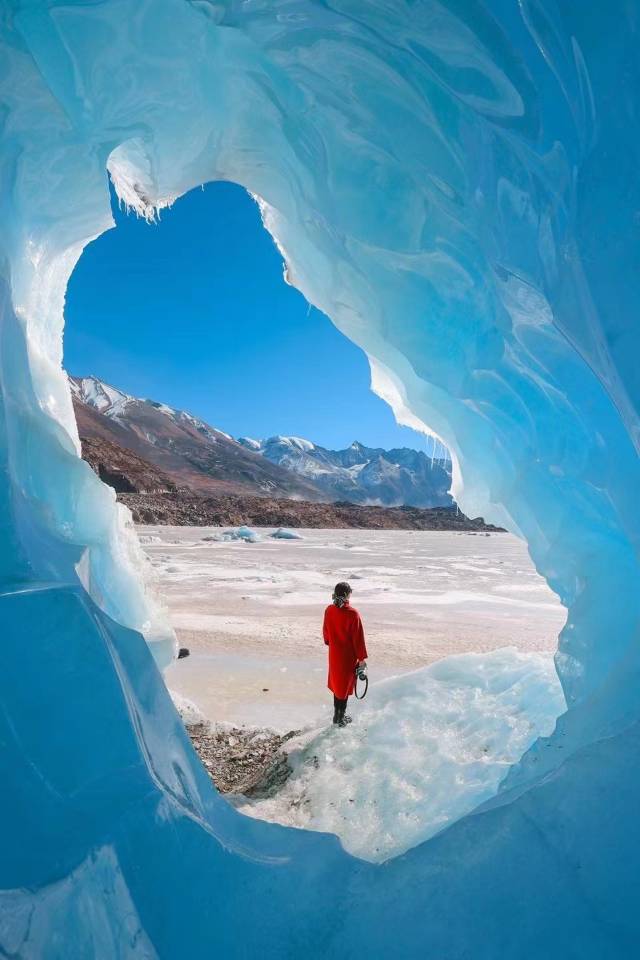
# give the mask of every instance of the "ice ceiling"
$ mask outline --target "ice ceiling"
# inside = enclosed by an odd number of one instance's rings
[[[638,337],[640,198],[638,4],[625,0],[594,4],[546,0],[208,2],[204,0],[5,0],[0,4],[2,137],[0,515],[2,593],[0,951],[20,958],[343,957],[359,950],[373,957],[632,957],[639,939],[638,840],[640,671]],[[503,521],[527,538],[534,561],[570,610],[556,662],[570,707],[552,737],[530,749],[494,800],[427,843],[379,868],[351,859],[332,837],[293,831],[242,818],[215,794],[187,742],[140,631],[162,662],[173,644],[138,575],[139,547],[111,493],[82,461],[61,357],[64,291],[84,244],[111,225],[106,168],[121,198],[145,216],[206,180],[231,179],[262,198],[264,220],[285,255],[289,279],[371,357],[377,386],[402,415],[430,425],[456,454],[459,499],[468,512]]]

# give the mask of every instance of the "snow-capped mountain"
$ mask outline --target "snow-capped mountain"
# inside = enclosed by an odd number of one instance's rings
[[[74,397],[91,406],[107,416],[116,418],[125,411],[127,404],[134,401],[134,398],[111,386],[93,377],[76,378],[70,377],[69,381],[72,393]]]
[[[381,448],[370,448],[356,442],[344,450],[330,450],[298,437],[275,436],[264,441],[241,437],[239,442],[249,450],[261,454],[268,460],[312,482],[332,499],[364,504],[378,504],[386,506],[410,505],[420,507],[447,506],[453,503],[449,490],[451,482],[451,462],[447,459],[433,460],[424,453],[408,448],[385,450]]]
[[[225,433],[186,412],[152,400],[136,398],[94,377],[70,378],[80,438],[105,441],[102,471],[108,473],[112,468],[110,461],[113,451],[108,443],[120,445],[156,467],[177,486],[212,495],[242,493],[275,498],[297,498],[315,501],[328,499],[321,490],[303,477],[277,465],[239,443]],[[99,455],[94,448],[94,459]]]
[[[136,398],[94,377],[75,378],[69,377],[73,396],[91,406],[109,418],[127,423],[131,421],[140,405],[151,407],[177,424],[193,429],[212,442],[217,442],[221,439],[233,442],[232,436],[183,411],[153,400]]]
[[[356,504],[427,507],[452,505],[453,501],[448,492],[451,480],[449,460],[433,460],[424,453],[406,448],[386,450],[355,443],[344,450],[332,451],[303,438],[275,436],[263,441],[244,437],[236,440],[223,431],[182,410],[152,400],[136,398],[95,377],[70,378],[80,436],[92,440],[91,448],[97,471],[106,476],[124,469],[119,457],[114,459],[114,443],[154,466],[161,473],[144,472],[139,463],[128,465],[135,478],[144,474],[144,485],[159,489],[168,484],[211,495],[242,493],[275,498],[296,498],[314,501],[344,501]]]

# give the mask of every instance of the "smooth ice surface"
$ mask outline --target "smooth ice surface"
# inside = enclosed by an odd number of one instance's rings
[[[3,642],[2,951],[22,957],[263,956],[390,956],[627,958],[637,953],[640,645],[639,536],[638,220],[640,181],[638,18],[634,3],[578,4],[569,0],[446,0],[211,2],[204,0],[7,0],[0,9],[2,133],[1,278],[0,563]],[[452,452],[455,496],[465,512],[503,522],[526,539],[535,564],[569,610],[556,661],[568,707],[549,740],[537,741],[511,771],[499,796],[421,846],[377,869],[350,859],[332,838],[241,819],[215,797],[182,734],[141,636],[144,632],[161,663],[175,647],[162,613],[143,584],[146,565],[126,513],[79,456],[78,438],[61,353],[66,282],[85,243],[112,225],[106,168],[122,201],[148,219],[189,189],[216,178],[234,179],[260,199],[263,218],[286,258],[286,276],[371,357],[375,389],[391,401],[400,419],[438,435]],[[368,923],[353,923],[354,902]]]
[[[287,744],[292,775],[282,790],[270,798],[242,803],[238,809],[247,814],[288,825],[336,833],[347,851],[368,861],[383,861],[421,843],[495,794],[503,777],[537,736],[549,735],[565,705],[551,656],[504,649],[489,654],[452,656],[419,671],[371,685],[362,705],[350,700],[349,712],[355,721],[345,729],[331,727]]]

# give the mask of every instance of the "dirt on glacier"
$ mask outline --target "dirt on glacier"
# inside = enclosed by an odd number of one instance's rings
[[[203,722],[184,724],[193,745],[216,788],[223,794],[240,794],[246,797],[265,796],[283,784],[290,774],[285,753],[280,751],[283,745],[300,731],[291,731],[285,734],[279,734],[267,729],[258,730],[235,727],[219,726]]]

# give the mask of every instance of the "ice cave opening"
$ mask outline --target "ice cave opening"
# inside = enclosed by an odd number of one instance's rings
[[[261,374],[260,404],[269,409],[273,390],[292,410],[301,404],[299,377],[281,374],[303,365],[305,348],[313,358],[304,379],[318,378],[325,420],[349,409],[355,431],[354,402],[341,381],[353,374],[351,365],[324,331],[325,317],[311,325],[308,305],[296,295],[293,309],[279,296],[284,264],[265,233],[257,208],[242,189],[232,184],[209,184],[191,191],[160,217],[140,217],[110,190],[115,226],[85,249],[69,281],[65,298],[64,367],[78,376],[70,378],[76,421],[84,459],[118,495],[119,504],[152,522],[154,504],[173,495],[162,484],[184,487],[200,464],[203,474],[196,495],[227,494],[242,471],[225,461],[228,417],[240,418],[233,402],[241,383],[224,387],[218,382],[234,364],[241,373],[245,393]],[[527,565],[525,553],[509,542],[503,552],[474,532],[475,549],[464,549],[453,563],[461,583],[447,579],[453,538],[440,548],[430,541],[422,551],[407,535],[357,546],[355,551],[382,550],[392,566],[412,554],[405,572],[379,564],[387,579],[367,588],[375,604],[413,593],[417,607],[401,607],[394,615],[423,623],[400,640],[405,645],[434,643],[429,631],[463,638],[443,641],[443,649],[392,667],[376,663],[385,640],[370,642],[375,674],[390,677],[374,686],[353,727],[336,735],[326,717],[294,710],[281,732],[290,738],[256,782],[250,777],[221,792],[241,813],[290,826],[337,834],[348,853],[380,863],[425,841],[496,794],[510,769],[538,737],[549,735],[566,705],[550,652],[565,619],[546,586]],[[294,704],[278,701],[277,673],[242,674],[241,657],[211,658],[212,639],[181,627],[208,621],[223,622],[225,614],[251,635],[252,619],[242,620],[251,583],[262,580],[260,623],[264,648],[273,632],[281,647],[282,672],[294,671],[298,690],[307,670],[323,690],[323,655],[305,656],[298,645],[293,662],[286,658],[287,599],[294,588],[267,549],[269,532],[251,532],[251,538],[211,529],[186,528],[188,538],[180,540],[181,527],[137,527],[145,554],[146,589],[183,645],[197,643],[190,662],[171,665],[162,678],[202,750],[202,723],[218,722],[216,743],[237,738],[239,730],[219,704],[236,704],[232,691],[240,668],[242,689],[255,685],[271,694],[276,706],[240,715],[254,723],[252,743],[259,745]],[[297,543],[298,591],[306,591],[310,573],[322,583],[342,578],[341,567],[322,573],[327,547],[320,538],[309,544],[312,567],[306,571]],[[406,441],[419,445],[431,440],[431,471],[440,441],[416,419],[407,418],[416,429]],[[149,401],[127,392],[129,382],[153,380],[155,367],[163,371]],[[295,630],[319,635],[325,595],[317,591],[316,627],[303,616]],[[328,402],[323,362],[345,370]],[[251,292],[239,289],[234,260],[251,264]],[[431,601],[451,612],[430,624],[419,604]],[[356,575],[356,594],[363,597],[363,584],[375,584],[375,568]],[[263,541],[248,565],[242,543]],[[288,324],[311,326],[305,338],[296,339]],[[230,541],[228,574],[217,541]],[[235,599],[227,610],[220,595],[237,587]],[[265,617],[273,604],[277,609],[271,634]],[[219,771],[208,756],[207,769],[215,785]],[[183,396],[192,380],[196,385],[190,402]],[[202,592],[212,594],[212,604],[201,607]],[[275,328],[258,337],[271,316]],[[222,634],[224,652],[234,635]],[[358,534],[335,530],[348,541]],[[237,627],[241,649],[248,643]],[[213,411],[206,423],[202,407]],[[278,346],[271,357],[269,338]]]
[[[638,92],[637,13],[633,4],[399,2],[322,4],[307,0],[261,3],[106,0],[100,3],[12,0],[2,10],[2,404],[0,469],[3,668],[0,673],[3,792],[0,949],[18,958],[287,957],[391,956],[632,958],[637,953],[640,625],[637,331]],[[283,250],[290,280],[374,360],[377,387],[398,413],[430,424],[456,456],[458,499],[464,509],[523,535],[535,564],[569,611],[556,659],[567,707],[550,737],[535,740],[494,797],[427,841],[379,867],[348,855],[332,835],[289,829],[241,816],[214,792],[186,737],[153,661],[168,662],[176,643],[138,575],[145,562],[126,515],[81,458],[62,356],[63,301],[68,278],[84,245],[112,224],[104,171],[107,163],[119,197],[146,216],[203,182],[227,177],[264,199],[264,222]]]

